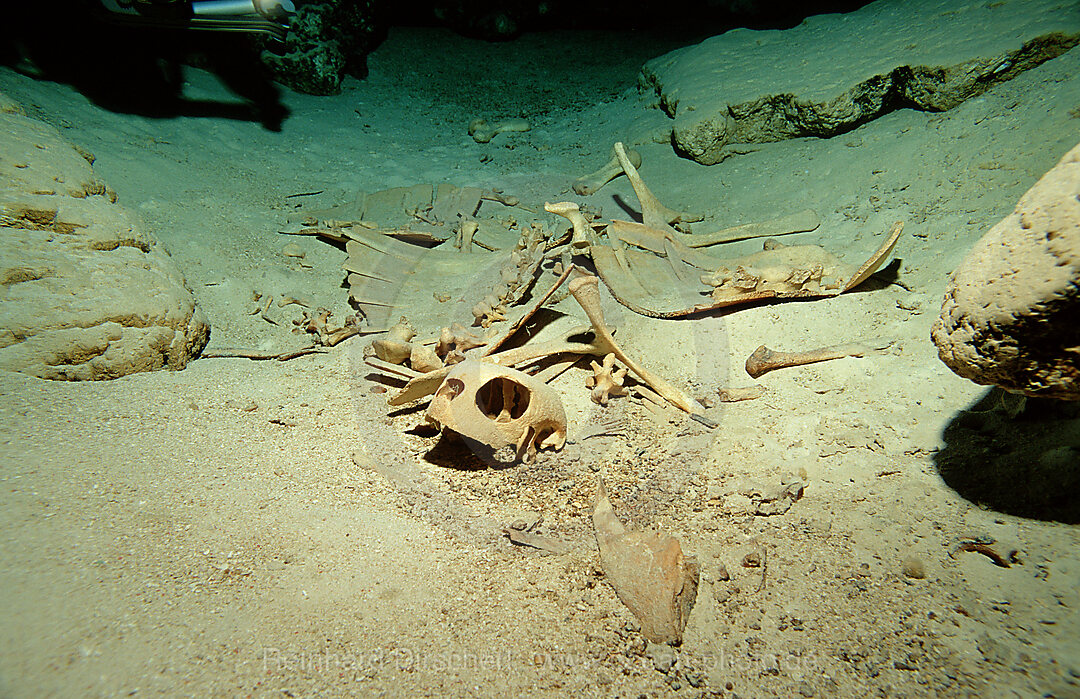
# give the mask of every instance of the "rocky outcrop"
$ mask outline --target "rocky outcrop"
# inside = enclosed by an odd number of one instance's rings
[[[116,194],[93,173],[92,157],[64,140],[55,128],[22,115],[15,104],[0,95],[0,368],[52,379],[80,380],[105,379],[161,368],[181,369],[205,347],[210,331],[175,263],[132,213],[116,203]]]
[[[263,52],[263,60],[271,70],[276,80],[300,92],[316,95],[332,95],[341,92],[341,82],[346,74],[361,78],[367,75],[366,56],[374,48],[385,29],[376,19],[375,0],[312,0],[298,5],[286,38],[284,52],[279,54],[268,51]]]
[[[902,0],[879,0],[853,13],[812,16],[793,29],[760,31],[737,29],[646,62],[639,79],[643,89],[656,90],[661,108],[672,118],[674,146],[701,164],[715,164],[739,149],[739,144],[768,142],[807,136],[826,137],[837,135],[900,107],[934,111],[947,110],[1066,51],[1080,42],[1080,14],[1074,4],[1048,0],[1002,0],[998,2],[959,4],[946,0],[913,3]]]
[[[1021,198],[1014,211],[983,236],[952,275],[940,315],[931,332],[943,361],[958,374],[974,381],[1033,396],[1080,400],[1080,145],[1073,149]]]

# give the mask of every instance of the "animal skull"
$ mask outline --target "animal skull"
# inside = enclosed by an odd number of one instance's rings
[[[482,361],[466,360],[454,366],[436,392],[426,412],[426,419],[440,428],[448,429],[497,450],[513,445],[518,456],[533,457],[538,448],[560,449],[565,443],[567,431],[565,412],[558,394],[549,386],[522,372]]]

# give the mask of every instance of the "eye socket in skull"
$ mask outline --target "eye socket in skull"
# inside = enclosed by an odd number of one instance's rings
[[[463,393],[465,388],[465,383],[459,379],[455,378],[450,378],[445,381],[446,391],[449,399],[455,398]]]
[[[497,376],[486,383],[476,392],[476,406],[486,416],[498,422],[507,422],[519,419],[527,412],[531,397],[531,391],[525,386],[505,376]]]

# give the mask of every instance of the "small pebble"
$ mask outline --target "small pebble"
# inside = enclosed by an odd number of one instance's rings
[[[902,572],[906,577],[920,580],[926,577],[925,567],[921,559],[913,555],[908,555],[902,561]]]
[[[676,651],[670,645],[653,643],[649,641],[645,653],[652,660],[656,670],[663,673],[668,673],[677,661],[678,657]]]
[[[289,243],[282,248],[282,253],[284,256],[298,258],[304,258],[305,254],[301,247],[296,243]]]

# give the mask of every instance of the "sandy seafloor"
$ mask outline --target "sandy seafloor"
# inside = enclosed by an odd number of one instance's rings
[[[1035,404],[1011,418],[987,389],[957,377],[939,361],[928,335],[950,272],[968,250],[1080,137],[1080,53],[1076,49],[943,114],[899,110],[837,138],[768,144],[709,168],[684,159],[651,138],[667,121],[634,86],[640,64],[680,44],[632,34],[545,34],[493,46],[436,30],[398,29],[370,57],[370,76],[331,98],[283,93],[291,114],[278,134],[247,122],[208,117],[153,119],[104,111],[67,86],[0,70],[0,90],[96,156],[95,169],[171,251],[213,328],[210,346],[285,350],[302,342],[289,329],[298,307],[272,308],[275,326],[252,314],[252,293],[303,295],[343,316],[348,312],[340,249],[317,239],[279,235],[296,193],[323,190],[304,205],[329,206],[361,192],[426,182],[497,187],[533,203],[570,198],[569,182],[604,161],[615,139],[634,144],[643,154],[642,174],[665,204],[706,213],[716,228],[814,207],[825,223],[795,241],[818,243],[858,265],[894,220],[906,221],[897,280],[826,300],[753,306],[704,321],[659,322],[607,305],[629,350],[698,397],[751,382],[740,367],[758,344],[788,351],[884,337],[896,344],[885,354],[778,371],[761,378],[769,393],[759,400],[712,407],[716,430],[620,398],[605,410],[590,406],[580,372],[559,380],[574,431],[616,417],[631,426],[628,435],[590,439],[512,468],[463,470],[422,460],[433,439],[407,433],[422,412],[390,413],[359,362],[363,340],[283,363],[201,358],[179,372],[162,371],[95,383],[54,383],[16,375],[0,375],[0,442],[2,446],[0,692],[3,696],[824,696],[1080,696],[1080,529],[1048,520],[1076,517],[1075,458],[1080,441],[1066,406]],[[702,564],[702,584],[675,666],[646,644],[600,572],[589,516],[598,473],[604,476],[620,516],[675,533]],[[548,556],[509,544],[499,529],[526,510],[543,514],[542,532],[572,542],[569,554]],[[740,489],[804,477],[806,494],[784,514],[755,517]],[[472,117],[526,116],[534,130],[477,145],[465,130]],[[226,102],[236,100],[211,74],[188,68],[185,96]],[[620,179],[588,200],[610,218],[634,198]],[[958,542],[976,537],[1018,561],[1005,569],[979,553],[956,553]],[[428,306],[413,321],[432,331],[446,321]],[[291,241],[303,246],[306,267],[280,251]],[[749,551],[764,555],[766,571],[741,565]],[[713,359],[716,375],[694,375],[701,356]],[[925,569],[922,580],[903,574],[904,559]],[[761,243],[732,245],[742,255]],[[408,474],[394,482],[375,471]]]

